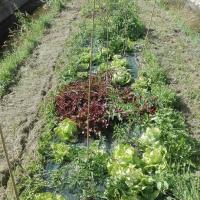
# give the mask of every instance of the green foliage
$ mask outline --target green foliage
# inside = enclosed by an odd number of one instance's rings
[[[30,177],[23,181],[22,196],[28,200],[33,198],[35,194],[40,194],[39,198],[52,198],[52,194],[49,193],[43,194],[45,187],[44,177],[48,179],[48,187],[56,192],[60,191],[71,192],[76,195],[77,199],[91,199],[100,200],[104,199],[113,200],[149,200],[164,199],[164,196],[168,194],[169,190],[173,192],[177,198],[190,199],[193,194],[194,200],[198,193],[196,189],[189,189],[188,179],[182,183],[177,177],[173,175],[172,170],[178,165],[182,166],[191,165],[192,145],[187,136],[188,131],[184,121],[180,113],[172,109],[176,103],[176,95],[167,85],[167,80],[165,72],[160,66],[154,55],[150,51],[146,50],[144,54],[146,65],[140,73],[138,78],[132,86],[133,92],[125,97],[118,87],[109,86],[108,90],[109,94],[108,100],[109,104],[109,108],[106,114],[115,126],[107,131],[111,131],[110,138],[105,139],[111,146],[110,152],[106,151],[105,144],[100,141],[91,142],[88,148],[83,143],[71,144],[64,144],[75,138],[77,130],[77,125],[68,118],[59,123],[55,113],[54,102],[49,106],[45,112],[46,118],[46,124],[44,133],[40,141],[40,147],[39,151],[45,161],[58,166],[48,171],[48,176],[44,176],[44,167],[42,167],[41,172],[37,174],[38,170],[34,169]],[[112,82],[115,84],[125,85],[131,81],[131,76],[128,70],[129,66],[127,59],[117,54],[127,53],[132,50],[133,42],[135,40],[143,35],[143,27],[138,19],[136,12],[136,7],[133,1],[125,0],[104,0],[97,3],[95,15],[101,18],[96,20],[94,46],[93,67],[99,66],[98,72],[104,73],[109,69],[112,74]],[[66,83],[88,77],[90,58],[89,40],[92,28],[91,11],[91,4],[88,4],[85,15],[89,18],[85,22],[80,28],[80,32],[74,37],[70,51],[68,55],[68,64],[62,75],[63,79]],[[155,105],[155,112],[142,114],[144,109],[150,105]],[[179,188],[187,188],[185,197],[181,196]],[[105,14],[105,5],[107,5],[109,15],[106,23]],[[132,102],[123,100],[130,97],[129,95],[135,95]],[[109,48],[104,48],[106,42],[109,43]],[[196,180],[192,184],[197,187]],[[107,41],[107,30],[109,37]],[[169,181],[169,177],[173,179]],[[28,185],[27,190],[25,185]]]
[[[159,144],[159,140],[161,136],[161,131],[157,128],[147,128],[146,132],[142,134],[142,135],[139,140],[142,145],[145,146],[154,146],[158,144]]]
[[[112,78],[112,83],[113,85],[117,85],[124,86],[131,82],[132,78],[131,75],[125,67],[124,69],[122,68],[117,70],[116,70],[113,75]]]
[[[127,144],[126,145],[120,144],[114,148],[112,157],[107,166],[110,177],[107,183],[107,187],[105,193],[106,197],[111,200],[124,199],[134,199],[153,200],[157,198],[160,192],[162,192],[168,188],[168,184],[167,183],[162,176],[162,173],[158,167],[156,166],[154,171],[151,172],[147,170],[148,174],[145,170],[154,164],[160,165],[158,164],[163,164],[163,157],[158,157],[158,151],[160,148],[156,152],[152,153],[157,156],[153,162],[149,162],[149,157],[150,153],[148,151],[143,154],[143,160],[139,158],[136,150],[131,146]]]
[[[144,71],[141,71],[142,74],[143,72],[145,76],[151,79],[151,83],[154,84],[154,83],[158,85],[159,84],[165,84],[167,83],[167,79],[166,74],[163,68],[159,65],[158,61],[155,56],[151,51],[147,50],[145,50],[143,55],[146,62],[146,65]]]
[[[112,158],[116,163],[122,165],[120,166],[124,166],[130,163],[135,164],[133,165],[138,165],[139,163],[139,159],[137,155],[137,151],[131,146],[127,144],[120,144],[116,146],[113,152],[113,154]],[[113,168],[112,164],[108,164],[107,166],[110,171],[111,175],[115,175],[115,173],[112,174]]]
[[[32,20],[29,22],[20,14],[18,12],[19,21],[24,24],[22,24],[22,30],[19,35],[17,41],[16,40],[12,47],[12,51],[9,52],[5,54],[0,62],[0,96],[3,96],[6,92],[10,85],[14,83],[16,80],[16,74],[19,70],[19,66],[22,62],[25,59],[29,56],[32,51],[37,45],[40,40],[41,40],[42,36],[48,25],[50,23],[60,10],[60,8],[61,4],[57,2],[62,2],[59,0],[55,0],[57,1],[52,1],[51,5],[50,3],[50,8],[47,14],[44,14],[40,16],[37,20]],[[18,41],[21,41],[20,46]]]
[[[80,199],[101,199],[102,195],[102,190],[105,186],[105,183],[107,175],[107,170],[106,166],[108,158],[108,155],[102,146],[101,146],[99,141],[98,141],[91,143],[89,149],[83,148],[79,148],[77,152],[77,155],[71,163],[68,169],[70,173],[70,175],[68,178],[69,187],[70,187],[72,191],[77,191]]]
[[[120,35],[130,39],[135,40],[142,36],[144,32],[144,28],[137,15],[137,9],[135,3],[136,2],[126,0],[120,1],[114,2],[118,4],[116,5],[112,4],[112,2],[111,1],[110,6],[108,9],[112,10],[110,15],[112,16],[110,20],[111,28],[110,26],[110,31],[113,35],[115,37],[116,35]],[[117,6],[117,9],[114,7]]]
[[[88,78],[88,72],[77,72],[77,77],[80,79],[84,79]]]
[[[167,151],[165,147],[161,145],[157,145],[155,146],[146,148],[144,153],[143,154],[143,160],[148,167],[148,168],[158,166],[159,169],[165,169],[166,167],[166,161],[165,156],[166,158]]]
[[[157,97],[157,101],[160,107],[169,107],[174,108],[176,105],[178,101],[178,99],[175,91],[170,88],[169,86],[160,84],[153,84],[151,88],[152,95]]]
[[[57,126],[58,120],[56,116],[56,114],[54,102],[54,96],[52,95],[48,100],[48,104],[46,101],[45,103],[42,107],[43,116],[45,123],[45,127],[44,127],[42,136],[40,138],[39,142],[39,146],[38,150],[40,154],[46,157],[47,156],[48,158],[49,154],[50,150],[51,152],[50,142],[53,138],[53,134],[52,133],[53,129]]]
[[[18,185],[18,190],[21,191],[22,191],[20,197],[21,200],[32,200],[35,194],[36,194],[44,190],[47,183],[42,177],[43,177],[44,169],[42,163],[39,161],[35,162],[34,160],[26,169],[26,173],[24,175],[24,170],[22,173],[20,177],[20,181]]]
[[[77,124],[71,120],[67,118],[68,119],[65,119],[57,125],[59,126],[54,129],[54,130],[56,134],[59,138],[60,140],[65,141],[70,141],[70,140],[75,138],[76,137],[75,133],[76,134],[78,130],[77,128]]]
[[[113,61],[111,63],[111,68],[116,69],[121,68],[125,69],[123,68],[128,68],[129,65],[127,60],[125,59],[127,58],[122,58],[122,56],[120,55],[114,55],[113,57]]]
[[[120,36],[115,36],[117,37],[112,38],[109,43],[109,47],[114,54],[119,54],[119,53],[123,54],[124,52],[131,53],[133,51],[134,43],[131,39],[124,38]]]
[[[44,193],[40,193],[35,195],[34,200],[67,200],[65,198],[60,195],[53,195],[52,193],[48,192]]]
[[[55,162],[57,163],[61,163],[66,159],[70,159],[70,146],[65,144],[66,143],[53,143],[52,145],[51,143],[52,152],[52,156]]]
[[[189,141],[191,141],[187,135],[188,132],[186,128],[185,122],[181,114],[169,108],[163,108],[165,109],[161,109],[155,114],[157,115],[153,118],[153,122],[161,131],[161,135],[160,140],[161,142],[167,149],[168,154],[166,156],[171,163],[174,163],[171,165],[173,165],[178,162],[178,163],[187,164],[191,164],[192,147],[192,143]]]
[[[137,93],[144,96],[149,93],[149,92],[151,89],[151,79],[146,77],[142,75],[141,76],[139,75],[140,76],[136,79],[135,83],[133,83],[131,87],[135,93]]]
[[[200,177],[198,173],[192,173],[188,170],[181,174],[179,173],[177,173],[173,176],[171,180],[173,196],[174,194],[175,198],[183,200],[198,200],[200,196]]]

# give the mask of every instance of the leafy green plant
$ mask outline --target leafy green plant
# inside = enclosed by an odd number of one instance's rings
[[[55,132],[57,136],[58,136],[60,140],[65,141],[70,141],[70,140],[75,138],[76,137],[75,133],[76,134],[78,130],[77,125],[75,122],[67,118],[65,119],[57,125],[59,126],[55,128]]]
[[[163,169],[154,164],[163,164],[163,155],[157,152],[162,148],[158,148],[156,152],[154,152],[152,157],[149,151],[143,154],[143,159],[139,158],[137,151],[131,146],[127,144],[126,145],[120,144],[114,148],[112,157],[107,165],[110,178],[107,183],[105,194],[107,198],[112,200],[123,199],[136,199],[155,200],[159,195],[159,194],[164,192],[168,187],[167,183],[162,176],[162,171],[159,170]],[[151,167],[153,163],[155,167],[155,171],[146,171],[147,167]],[[154,158],[154,160],[150,159]]]
[[[139,140],[141,144],[148,147],[149,146],[154,146],[158,144],[159,144],[159,142],[161,135],[161,131],[157,128],[147,128],[146,132],[142,134],[142,135]]]
[[[61,163],[66,159],[70,159],[70,155],[71,155],[70,149],[71,149],[69,145],[67,145],[64,143],[53,143],[52,145],[51,143],[52,152],[52,156],[55,162],[57,163]]]
[[[169,107],[174,108],[176,105],[178,101],[177,95],[176,95],[175,91],[172,90],[169,86],[160,84],[159,85],[157,84],[153,84],[151,88],[152,94],[153,95],[157,97],[157,101],[160,107]]]
[[[35,195],[34,200],[67,200],[65,198],[60,195],[53,195],[52,193],[48,192],[44,193],[40,193]]]
[[[161,145],[157,145],[153,147],[150,147],[146,148],[144,154],[143,152],[143,157],[142,159],[145,163],[147,166],[147,168],[155,167],[155,166],[160,170],[164,170],[166,168],[167,164],[167,162],[165,158],[167,153],[167,151],[165,147]]]
[[[151,79],[146,77],[143,74],[141,77],[140,75],[132,85],[131,87],[134,92],[144,96],[145,95],[150,92],[151,88]]]
[[[101,144],[100,141],[96,141],[92,143],[91,142],[89,149],[85,148],[79,148],[77,152],[77,155],[71,163],[71,164],[68,169],[70,173],[70,175],[68,179],[69,186],[72,191],[77,191],[77,193],[80,199],[102,199],[102,190],[104,190],[106,180],[107,176],[107,170],[106,166],[108,158],[108,154],[107,153]]]
[[[112,77],[112,83],[113,85],[117,85],[124,86],[131,82],[132,78],[131,75],[125,67],[124,69],[122,68],[117,70],[116,70]]]
[[[143,54],[146,64],[145,69],[140,72],[142,74],[147,77],[151,79],[151,83],[154,84],[154,83],[158,85],[159,84],[166,84],[167,82],[167,77],[164,68],[162,68],[158,62],[158,61],[153,53],[149,50],[145,50]]]
[[[111,68],[115,69],[122,68],[127,68],[129,65],[127,60],[125,59],[127,58],[123,58],[121,55],[114,55],[113,57],[113,61],[111,63]]]
[[[185,122],[183,118],[180,113],[174,111],[170,108],[163,108],[165,109],[161,109],[158,111],[153,119],[153,123],[159,128],[161,132],[160,141],[167,149],[168,154],[167,155],[168,160],[174,164],[177,162],[179,163],[186,164],[191,164],[192,146],[191,147],[192,143],[189,141],[191,141],[187,135],[188,132],[186,126]]]
[[[26,170],[22,170],[19,175],[20,179],[19,180],[18,189],[20,192],[20,199],[25,200],[29,200],[33,199],[34,195],[43,191],[44,190],[47,183],[48,182],[43,179],[44,172],[44,168],[41,161],[39,159],[36,161],[34,161],[29,164],[25,169]]]

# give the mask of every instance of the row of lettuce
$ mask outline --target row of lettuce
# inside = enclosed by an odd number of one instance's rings
[[[196,168],[194,160],[196,143],[189,137],[187,128],[184,119],[176,109],[178,102],[175,92],[167,85],[167,78],[164,72],[153,55],[147,48],[143,50],[145,29],[137,15],[137,7],[133,1],[125,0],[104,0],[96,3],[95,14],[94,53],[92,64],[90,126],[90,144],[88,148],[85,141],[87,129],[87,119],[88,81],[90,57],[90,37],[93,29],[92,18],[92,1],[82,9],[83,20],[80,25],[80,30],[71,40],[71,45],[67,47],[66,53],[68,57],[67,64],[61,76],[61,85],[45,106],[44,113],[46,124],[39,143],[38,158],[27,167],[25,177],[23,171],[19,170],[19,189],[21,199],[49,200],[80,199],[87,200],[91,199],[98,200],[135,200],[176,199],[180,198],[176,192],[176,176],[182,176],[186,167],[192,171]],[[140,66],[137,79],[131,74],[132,67],[128,57],[142,56],[144,62]]]

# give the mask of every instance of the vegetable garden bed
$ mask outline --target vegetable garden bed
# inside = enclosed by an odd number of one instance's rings
[[[134,2],[126,0],[118,1],[105,0],[96,4],[95,18],[94,49],[92,63],[92,74],[89,73],[91,54],[90,50],[91,20],[92,4],[88,4],[83,11],[84,21],[81,25],[80,31],[74,38],[69,56],[69,60],[65,70],[62,74],[63,83],[52,101],[47,107],[45,114],[46,123],[38,151],[40,157],[27,168],[28,176],[20,178],[19,188],[21,195],[21,199],[33,199],[38,200],[53,199],[98,200],[102,199],[115,200],[148,200],[174,198],[172,183],[175,171],[179,169],[192,166],[195,168],[192,158],[195,150],[194,143],[190,138],[184,120],[179,112],[174,109],[177,103],[176,94],[168,87],[165,73],[149,50],[144,49],[142,55],[145,61],[143,69],[139,69],[138,75],[134,74],[130,62],[130,58],[136,58],[141,54],[137,44],[143,44],[144,28],[137,16],[137,8]],[[88,101],[88,90],[89,92],[88,75],[91,81],[90,94],[90,101]],[[90,137],[89,146],[87,139],[87,131]],[[88,102],[91,111],[88,118]],[[88,119],[90,123],[88,132]],[[183,174],[183,169],[178,171]]]

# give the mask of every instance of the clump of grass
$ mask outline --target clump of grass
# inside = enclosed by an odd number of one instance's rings
[[[17,42],[13,45],[13,49],[9,52],[5,54],[0,62],[0,96],[2,97],[6,92],[10,85],[14,83],[16,80],[16,73],[17,73],[19,69],[19,65],[30,55],[33,50],[37,45],[41,39],[45,31],[49,24],[53,19],[59,12],[63,6],[63,5],[60,0],[54,0],[56,1],[51,1],[51,4],[49,4],[49,8],[48,12],[42,15],[36,20],[30,20],[32,21],[28,22],[25,20],[23,20],[23,16],[18,14],[19,21],[23,23],[22,26],[23,28],[18,38],[20,42],[20,44],[16,41]]]
[[[183,174],[176,174],[173,181],[173,188],[172,190],[174,195],[177,199],[186,200],[199,200],[200,194],[200,174],[194,174],[190,172],[187,172]]]

